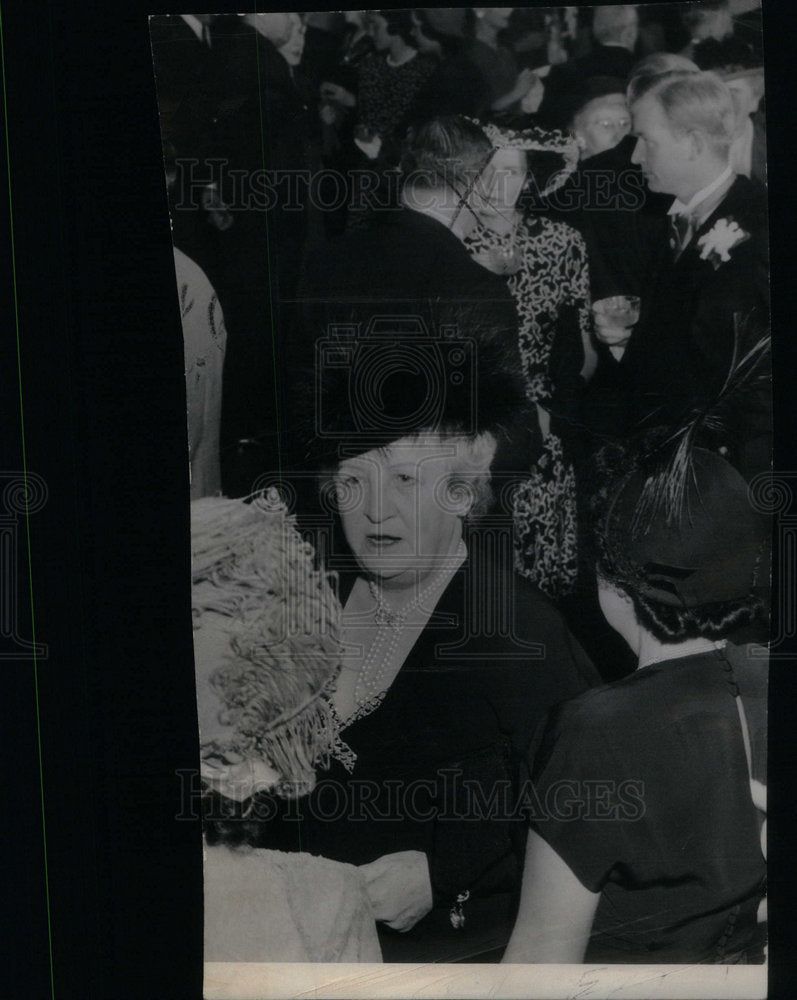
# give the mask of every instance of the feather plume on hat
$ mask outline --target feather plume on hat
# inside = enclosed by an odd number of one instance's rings
[[[306,793],[314,786],[314,766],[325,761],[338,733],[328,697],[340,668],[339,620],[341,608],[332,588],[330,575],[315,567],[312,547],[302,539],[275,490],[245,500],[206,498],[192,503],[192,559],[194,638],[203,776],[217,768],[251,765],[252,774],[273,774],[278,794],[288,797]]]
[[[727,378],[711,404],[695,411],[677,429],[660,431],[614,459],[611,480],[593,506],[601,515],[597,530],[600,560],[612,579],[636,592],[673,607],[691,607],[743,599],[757,586],[766,586],[768,522],[751,504],[746,481],[715,446],[732,415],[749,395],[768,383],[769,334],[749,344],[742,324],[737,327],[734,355]],[[609,472],[613,459],[602,456],[603,472]]]

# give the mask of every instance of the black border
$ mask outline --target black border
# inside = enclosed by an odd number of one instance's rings
[[[196,767],[196,727],[189,625],[186,445],[179,317],[170,275],[172,261],[146,15],[179,12],[179,4],[66,5],[48,2],[2,6],[27,469],[47,482],[48,504],[29,519],[36,635],[50,650],[37,666],[55,990],[57,999],[200,998],[202,965],[201,844],[197,825],[173,820],[179,807],[178,769]],[[33,663],[0,662],[6,678],[7,865],[21,879],[4,910],[25,944],[9,950],[10,998],[51,996]],[[777,470],[797,469],[792,413],[795,392],[794,143],[792,104],[797,8],[775,0],[764,0],[770,154],[772,277],[775,305]],[[795,932],[793,837],[795,770],[793,710],[797,685],[789,663],[777,662],[772,672],[770,801],[775,820],[770,824],[772,996],[790,996]],[[13,309],[9,311],[0,360],[4,469],[23,469]],[[20,534],[20,632],[31,635],[25,538]],[[11,298],[14,288],[8,270],[3,279]]]

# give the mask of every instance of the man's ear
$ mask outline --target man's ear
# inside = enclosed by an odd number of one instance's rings
[[[706,148],[706,140],[704,135],[700,132],[696,130],[691,130],[685,135],[688,143],[687,147],[690,160],[697,160],[702,156]]]

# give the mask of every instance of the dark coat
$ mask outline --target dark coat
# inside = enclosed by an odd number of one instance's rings
[[[553,215],[578,229],[584,237],[589,250],[591,287],[594,300],[617,294],[641,295],[649,288],[653,270],[659,261],[666,214],[672,198],[649,191],[640,168],[631,162],[637,139],[629,135],[616,146],[585,160],[566,184],[547,199]]]
[[[181,17],[174,15],[159,15],[151,17],[150,33],[161,123],[162,138],[175,144],[177,155],[189,156],[197,154],[205,124],[202,113],[201,98],[206,86],[211,60],[211,51],[197,36]]]
[[[477,367],[479,350],[498,369],[519,382],[522,371],[518,343],[518,321],[514,302],[505,280],[475,263],[459,239],[440,222],[410,209],[396,208],[373,212],[375,224],[354,230],[339,239],[314,248],[307,258],[305,278],[300,293],[303,322],[289,344],[288,367],[314,379],[334,323],[357,328],[356,345],[376,335],[396,337],[396,317],[411,330],[410,334],[463,342],[467,358]],[[512,433],[513,440],[504,442],[494,465],[495,474],[501,476],[514,469],[526,469],[536,445],[531,428],[522,418]],[[288,420],[289,426],[306,427],[305,399],[295,398],[296,415]],[[310,428],[291,448],[299,456],[303,445],[313,436]]]
[[[264,828],[261,846],[304,851],[358,865],[396,851],[417,850],[428,855],[435,910],[403,939],[409,962],[413,946],[430,960],[441,960],[462,945],[447,916],[459,893],[469,891],[474,900],[465,905],[470,934],[480,932],[485,942],[493,935],[491,897],[501,896],[509,907],[521,880],[525,829],[515,809],[523,756],[542,717],[551,706],[578,695],[600,679],[549,600],[512,572],[511,539],[507,533],[504,546],[471,536],[468,540],[469,557],[452,579],[379,708],[343,729],[341,737],[358,756],[351,775],[336,761],[318,773],[318,784],[311,796],[288,808],[283,802],[281,819]],[[344,602],[353,579],[344,577],[341,596]],[[430,946],[429,935],[440,937]]]
[[[690,411],[715,399],[731,367],[736,325],[746,321],[751,331],[766,332],[769,311],[767,198],[761,185],[738,176],[722,202],[704,223],[676,262],[664,240],[656,275],[647,294],[643,290],[641,316],[618,368],[625,404],[625,429],[678,423]],[[772,433],[769,424],[769,392],[745,402],[741,450],[748,453],[739,466],[744,474],[757,464],[769,465],[767,438]],[[721,220],[734,220],[750,237],[730,251],[730,260],[716,266],[709,260],[702,260],[698,242]]]
[[[459,239],[440,222],[418,212],[393,205],[374,212],[375,222],[367,228],[358,228],[338,241],[331,242],[309,253],[306,268],[305,294],[308,300],[322,300],[329,309],[329,313],[342,320],[353,317],[366,324],[373,316],[398,315],[419,315],[431,329],[456,316],[464,305],[474,310],[473,334],[478,334],[478,326],[484,323],[483,336],[491,331],[513,342],[517,353],[517,313],[505,280],[475,263]]]

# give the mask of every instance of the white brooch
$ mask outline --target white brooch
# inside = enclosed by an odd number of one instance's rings
[[[730,251],[736,246],[750,238],[750,234],[745,231],[733,220],[728,218],[718,220],[711,230],[697,241],[697,246],[701,249],[700,260],[710,260],[716,271],[722,263],[730,261]]]

